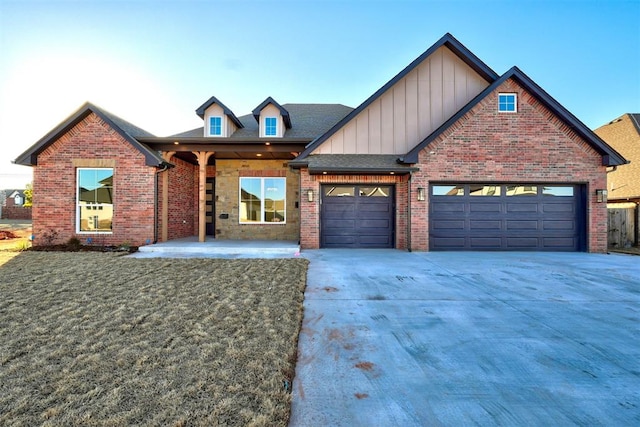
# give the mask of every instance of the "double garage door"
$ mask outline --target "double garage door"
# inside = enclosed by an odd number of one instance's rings
[[[322,185],[321,230],[321,247],[328,248],[394,248],[395,199],[393,186],[377,185]]]
[[[493,250],[576,251],[585,250],[586,242],[584,196],[584,185],[546,185],[535,184],[523,185],[501,184],[440,184],[430,186],[430,207],[429,212],[430,250]]]

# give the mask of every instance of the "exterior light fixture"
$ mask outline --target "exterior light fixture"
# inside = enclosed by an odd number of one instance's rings
[[[417,200],[420,201],[424,201],[425,199],[425,188],[423,187],[418,187],[417,190]]]
[[[263,154],[259,153],[255,155],[258,157],[262,157],[262,155]]]
[[[307,190],[308,201],[311,202],[313,202],[314,198],[314,193],[312,189],[308,189],[310,190]]]
[[[265,146],[269,146],[272,144],[269,142],[265,142]]]
[[[179,145],[179,142],[178,141],[174,141],[173,145],[174,144],[175,145]]]
[[[596,200],[599,204],[600,203],[606,202],[608,193],[606,189],[597,189],[596,192]]]

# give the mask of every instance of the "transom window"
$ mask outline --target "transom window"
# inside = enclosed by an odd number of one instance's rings
[[[240,177],[240,203],[239,222],[242,224],[277,224],[286,222],[286,178],[270,178]]]
[[[222,134],[222,118],[218,116],[214,116],[209,118],[209,135],[212,136],[221,136]]]
[[[500,93],[498,96],[498,108],[499,112],[517,112],[517,95],[513,93]]]
[[[96,233],[110,233],[112,230],[113,208],[113,168],[78,168],[77,173],[77,220],[76,231],[79,233],[85,232]]]
[[[266,117],[265,120],[265,136],[276,136],[277,134],[277,119],[274,117]]]

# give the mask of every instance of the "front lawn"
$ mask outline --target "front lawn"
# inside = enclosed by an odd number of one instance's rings
[[[31,425],[100,426],[145,425],[181,426],[194,425],[247,425],[260,426],[287,425],[290,411],[290,389],[294,371],[308,261],[300,259],[248,260],[192,259],[133,259],[110,253],[23,252],[16,256],[0,258],[0,425],[15,426]]]

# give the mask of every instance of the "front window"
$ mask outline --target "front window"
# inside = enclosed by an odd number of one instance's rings
[[[222,134],[222,118],[220,117],[210,117],[209,130],[209,135],[212,136],[221,136]]]
[[[113,168],[79,168],[77,171],[77,232],[112,232],[113,205]]]
[[[286,178],[265,178],[243,177],[240,180],[240,206],[239,221],[246,224],[259,223],[273,224],[286,222]]]
[[[276,136],[277,134],[277,119],[274,117],[268,117],[266,118],[265,119],[265,136]]]
[[[510,93],[512,94],[506,93],[502,93],[498,95],[498,108],[499,112],[517,112],[517,99],[516,94]]]

